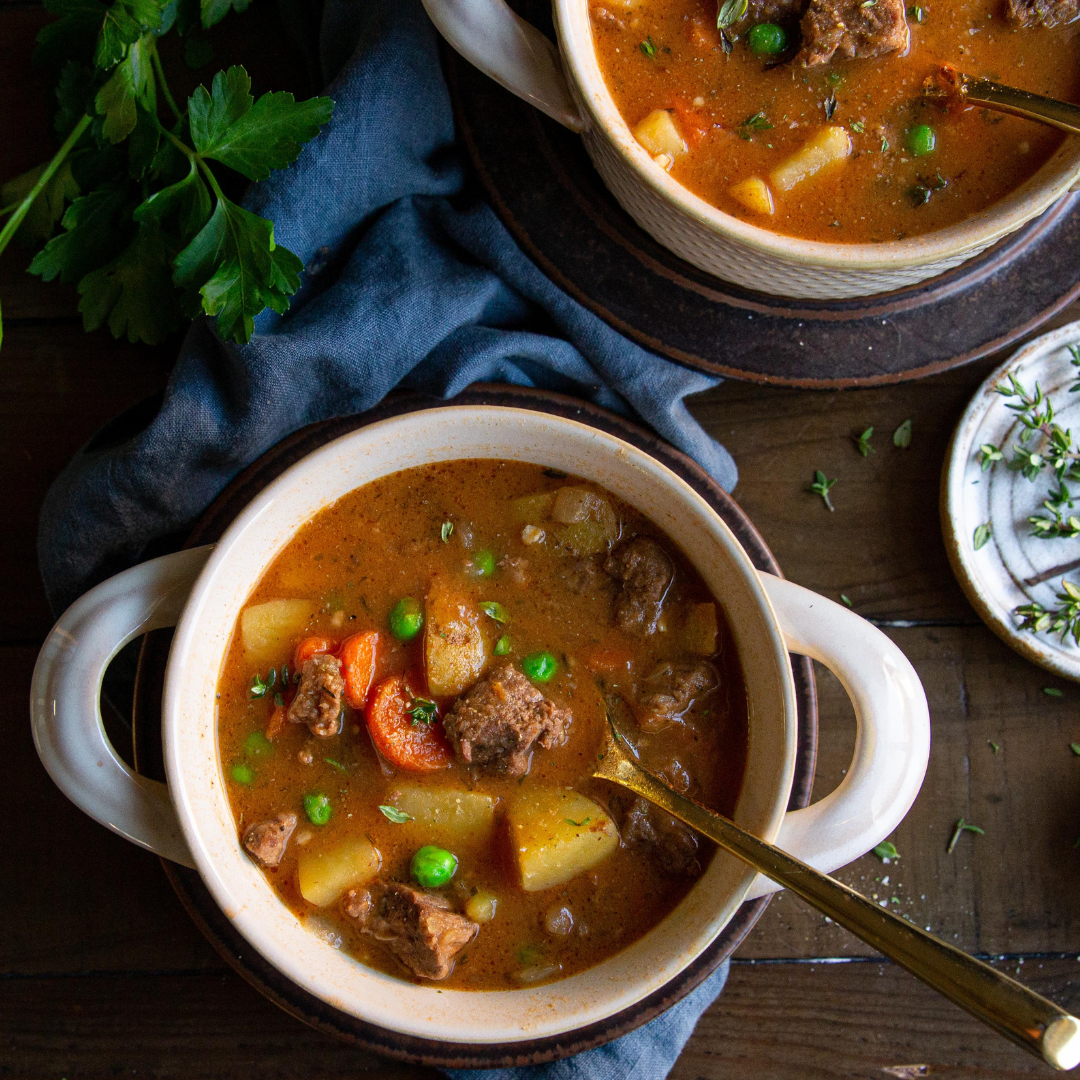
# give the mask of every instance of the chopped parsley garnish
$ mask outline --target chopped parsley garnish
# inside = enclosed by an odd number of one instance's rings
[[[389,820],[394,823],[400,824],[413,820],[409,814],[391,805],[379,805],[378,810]]]
[[[438,710],[435,702],[421,697],[414,697],[406,711],[412,718],[412,725],[426,724],[431,726],[438,718]]]
[[[640,50],[648,59],[655,59],[657,52],[656,47],[650,35],[638,45]]]
[[[440,533],[441,539],[444,543],[448,542],[453,532],[454,528],[453,522],[449,521],[444,521],[441,526]]]

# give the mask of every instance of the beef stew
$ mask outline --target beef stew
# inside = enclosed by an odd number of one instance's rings
[[[643,762],[679,790],[724,813],[733,813],[745,770],[749,721],[741,669],[721,605],[671,540],[629,505],[592,483],[516,461],[457,461],[407,470],[359,488],[324,510],[298,532],[272,564],[242,610],[218,683],[219,747],[240,844],[290,909],[325,941],[396,977],[472,990],[509,989],[565,977],[603,961],[645,934],[677,906],[712,857],[712,849],[678,822],[590,775],[604,739],[607,709],[617,710]]]

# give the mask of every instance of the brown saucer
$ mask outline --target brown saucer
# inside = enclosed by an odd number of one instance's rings
[[[733,952],[766,908],[770,897],[744,903],[722,933],[695,962],[647,999],[607,1020],[557,1037],[532,1040],[511,1046],[439,1042],[404,1035],[361,1021],[306,992],[265,961],[241,936],[214,901],[196,871],[162,860],[167,877],[193,920],[224,960],[255,988],[287,1012],[310,1025],[377,1055],[408,1062],[451,1068],[493,1068],[537,1064],[566,1057],[603,1044],[647,1022],[688,994]],[[652,434],[626,420],[581,400],[541,391],[497,385],[476,384],[449,404],[512,406],[563,415],[609,432],[640,448],[668,466],[701,494],[728,524],[757,568],[779,574],[779,567],[753,525],[734,502],[696,463]],[[310,425],[278,444],[240,475],[221,493],[196,525],[185,546],[213,543],[258,492],[295,462],[336,437],[388,417],[448,403],[440,400],[407,393],[398,395],[369,412]],[[136,768],[143,774],[164,780],[160,726],[160,705],[172,631],[156,631],[145,637],[135,688],[133,723]],[[814,774],[817,739],[816,691],[812,665],[806,657],[792,657],[799,721],[799,742],[789,810],[808,805]]]
[[[653,352],[714,374],[770,384],[829,389],[898,382],[933,374],[1003,349],[1023,337],[1080,295],[1080,194],[1065,197],[1040,218],[958,268],[922,284],[873,297],[839,301],[792,300],[740,288],[702,272],[659,245],[624,212],[591,165],[580,138],[520,100],[443,45],[443,66],[450,89],[458,132],[489,202],[525,253],[558,286],[621,333]],[[512,8],[553,37],[550,0],[511,0]]]

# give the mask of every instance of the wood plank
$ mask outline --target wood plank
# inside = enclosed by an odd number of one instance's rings
[[[1006,1078],[1050,1075],[1044,1064],[988,1029],[891,964],[855,963],[830,965],[735,965],[724,993],[705,1014],[670,1076],[671,1080],[729,1080],[733,1077],[751,1077],[755,1080],[885,1080],[898,1074],[885,1071],[906,1065],[928,1066],[922,1074],[940,1078],[1002,1080]],[[1033,988],[1075,1011],[1080,1005],[1080,963],[1074,959],[1030,960],[1021,966],[1021,979]]]
[[[124,1075],[192,1080],[257,1076],[261,1079],[344,1077],[381,1063],[281,1013],[231,972],[191,974],[161,973],[150,975],[119,973],[111,976],[37,977],[0,980],[0,1074],[9,1077],[73,1076],[86,1080]],[[735,965],[725,991],[704,1016],[671,1074],[672,1080],[724,1080],[743,1075],[758,1080],[863,1080],[902,1065],[926,1065],[932,1077],[997,1080],[1047,1075],[1046,1067],[891,965],[873,962],[825,965]],[[1030,960],[1020,968],[1025,982],[1069,1008],[1080,1009],[1080,967],[1075,960]],[[435,1080],[434,1071],[384,1064],[371,1080]]]
[[[888,867],[871,854],[836,873],[842,881],[872,896],[973,953],[988,954],[1075,951],[1080,947],[1080,917],[1074,901],[1080,854],[1073,845],[1080,831],[1075,812],[1080,796],[1080,760],[1070,751],[1070,742],[1080,741],[1080,688],[1056,680],[1021,659],[981,625],[976,627],[922,627],[887,631],[916,667],[927,691],[932,720],[931,756],[925,785],[893,839],[902,858]],[[868,956],[868,947],[788,894],[775,900],[738,953],[742,958]],[[821,732],[815,800],[839,783],[853,748],[854,717],[837,680],[819,669]],[[985,836],[963,835],[950,856],[945,849],[956,822],[961,817],[985,829]],[[1042,692],[1044,686],[1060,686],[1065,696],[1053,699]],[[996,755],[989,744],[992,739],[1001,749]]]
[[[5,731],[5,782],[0,785],[0,821],[32,823],[34,827],[9,829],[0,877],[0,916],[6,929],[0,937],[0,973],[6,977],[25,973],[127,970],[221,971],[225,966],[196,928],[173,893],[157,858],[125,841],[84,815],[60,793],[44,770],[33,747],[27,712],[35,648],[0,647],[0,668],[6,675],[0,694],[0,730]],[[0,1049],[0,1077],[5,1074]]]
[[[789,577],[834,599],[846,593],[859,613],[876,619],[978,622],[948,568],[937,512],[939,475],[948,442],[964,408],[982,379],[1005,358],[1005,353],[920,382],[862,390],[824,392],[761,388],[731,381],[690,401],[691,412],[732,452],[741,472],[735,497],[754,521]],[[806,491],[816,468],[839,480],[832,492],[835,513],[828,513],[821,499]],[[908,418],[913,419],[913,439],[909,450],[897,450],[890,441],[895,427]],[[868,426],[874,426],[876,452],[866,460],[857,453],[853,439]],[[1046,329],[1080,318],[1080,303],[1047,324]]]
[[[313,1080],[362,1074],[369,1080],[439,1080],[441,1072],[383,1061],[306,1025],[279,1010],[230,971],[219,974],[119,974],[109,977],[87,975],[70,978],[24,978],[0,980],[0,1075],[11,1078],[74,1077],[84,1080],[137,1076],[143,1080],[220,1080],[248,1077],[264,1080],[292,1080],[299,1075]]]
[[[81,445],[110,418],[163,388],[176,348],[175,342],[155,349],[114,342],[105,330],[87,336],[77,324],[10,326],[6,330],[0,370],[0,453],[9,477],[4,528],[0,530],[0,557],[8,572],[8,590],[0,614],[0,644],[40,641],[53,623],[38,574],[36,550],[37,521],[45,491]]]

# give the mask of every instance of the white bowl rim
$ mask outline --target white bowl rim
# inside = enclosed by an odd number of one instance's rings
[[[167,778],[181,824],[199,872],[217,903],[251,945],[292,981],[339,1009],[390,1030],[448,1042],[511,1043],[561,1035],[619,1014],[661,988],[698,957],[732,917],[757,874],[737,863],[736,884],[719,907],[712,901],[711,931],[691,950],[673,958],[645,979],[610,992],[602,1008],[590,1011],[580,1005],[581,986],[572,986],[633,953],[672,920],[672,916],[616,956],[580,974],[538,988],[477,993],[414,985],[368,968],[323,944],[296,919],[241,851],[231,817],[196,806],[200,794],[188,782],[197,776],[188,759],[200,754],[208,762],[205,734],[188,722],[198,704],[184,699],[201,680],[203,698],[216,692],[217,677],[185,669],[202,631],[200,623],[214,588],[219,586],[245,532],[259,522],[271,521],[276,500],[307,482],[313,470],[341,467],[346,450],[383,441],[426,424],[450,421],[459,431],[467,419],[498,414],[512,423],[535,424],[553,435],[573,429],[676,491],[680,502],[694,509],[703,529],[720,544],[752,599],[773,654],[764,661],[776,668],[775,684],[761,698],[773,696],[783,730],[784,759],[777,765],[778,789],[768,794],[768,813],[756,831],[767,840],[774,839],[783,820],[794,771],[796,735],[795,689],[786,647],[774,611],[748,557],[726,524],[697,492],[659,461],[613,435],[561,416],[508,406],[444,406],[393,417],[343,435],[297,462],[252,500],[227,529],[200,576],[177,627],[167,668],[162,720]],[[453,998],[492,1003],[508,996],[530,1017],[527,1022],[462,1030],[460,1020],[450,1023],[442,1014]],[[328,957],[312,959],[319,948],[336,958],[330,967],[341,964],[362,971],[380,1000],[359,1003],[338,985],[315,977]],[[677,912],[694,896],[703,905],[703,884],[723,876],[726,856],[719,852]],[[224,800],[223,769],[217,750],[216,719],[212,721],[211,749],[218,790],[203,801]],[[286,929],[278,939],[259,921],[269,908],[259,906],[267,895],[282,916],[272,926]],[[255,875],[265,894],[237,892],[237,882]],[[469,449],[437,460],[486,456]],[[558,1009],[559,1000],[578,1002],[573,1009]],[[260,578],[272,557],[263,560],[254,579]],[[221,837],[234,855],[222,855]],[[399,471],[395,468],[373,474],[369,479]],[[737,817],[748,790],[745,781]],[[288,919],[297,932],[288,933]],[[296,532],[290,527],[285,542]],[[245,586],[241,601],[251,592]]]
[[[1027,181],[985,209],[951,226],[915,237],[879,243],[829,243],[801,239],[765,229],[725,213],[686,188],[661,168],[635,139],[613,100],[597,61],[587,0],[555,0],[553,5],[558,43],[576,100],[585,107],[590,124],[600,131],[623,159],[660,199],[675,205],[706,231],[729,237],[750,250],[808,267],[854,270],[892,270],[936,263],[976,248],[982,249],[1014,232],[1069,192],[1080,177],[1080,137],[1067,135],[1056,153]]]

